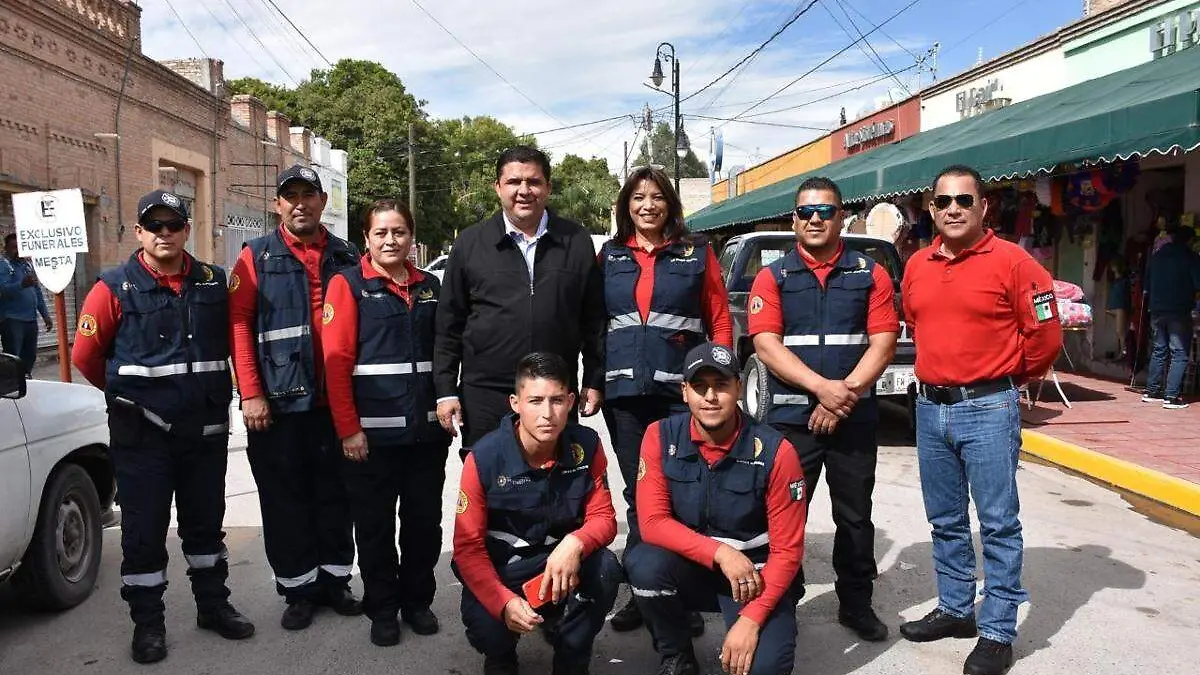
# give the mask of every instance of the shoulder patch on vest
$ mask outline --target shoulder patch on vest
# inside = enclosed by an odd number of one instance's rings
[[[322,311],[322,324],[327,325],[331,323],[335,315],[334,306],[328,302],[324,304]]]
[[[756,460],[762,453],[763,451],[763,443],[761,439],[755,436],[753,443],[754,451],[753,456]]]
[[[87,337],[91,337],[95,335],[97,331],[97,320],[92,314],[84,314],[79,318],[78,329],[80,335]]]
[[[207,265],[201,265],[202,272],[204,282],[212,281],[214,277],[214,274],[211,267]]]
[[[683,257],[691,257],[695,250],[695,246],[690,243],[685,246],[683,253]]]
[[[466,512],[470,504],[469,499],[465,491],[459,489],[456,507],[456,513],[460,515]]]
[[[585,456],[585,452],[583,446],[578,443],[572,443],[570,447],[574,463],[574,466],[578,466],[583,463]]]
[[[429,301],[434,299],[434,292],[432,288],[427,287],[420,290],[417,296],[419,301]]]
[[[645,458],[639,457],[638,469],[637,470],[636,480],[639,482],[642,480],[646,473],[647,467],[646,468]]]
[[[236,292],[240,286],[240,277],[236,272],[230,275],[228,286],[228,291],[231,295]]]
[[[865,258],[860,257],[857,261],[857,269],[864,270],[867,266],[867,262]]]

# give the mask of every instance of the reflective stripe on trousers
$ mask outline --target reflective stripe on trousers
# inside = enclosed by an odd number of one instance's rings
[[[144,418],[159,428],[166,432],[170,432],[172,425],[159,415],[148,409],[139,406],[131,400],[121,397],[117,397],[117,400],[140,409]],[[206,425],[202,427],[202,436],[208,436],[226,434],[229,430],[229,423],[223,423]]]
[[[293,577],[289,578],[276,576],[275,579],[278,584],[285,588],[297,588],[317,581],[319,570],[315,566],[313,569],[297,577]]]
[[[160,571],[140,574],[122,575],[121,579],[124,586],[141,587],[154,587],[163,585],[167,583],[166,569]]]

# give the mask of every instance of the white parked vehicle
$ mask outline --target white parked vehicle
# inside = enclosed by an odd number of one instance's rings
[[[422,269],[427,272],[432,274],[440,281],[442,280],[444,272],[448,259],[449,255],[440,255]]]
[[[44,609],[67,609],[87,599],[95,585],[101,557],[102,516],[111,504],[115,493],[114,475],[108,452],[109,437],[104,393],[89,386],[24,379],[22,362],[8,354],[0,354],[0,581],[10,577],[15,588],[32,606]]]

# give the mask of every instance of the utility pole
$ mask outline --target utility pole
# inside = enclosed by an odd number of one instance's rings
[[[629,145],[628,141],[624,141],[624,146],[623,155],[624,159],[623,164],[622,181],[627,180],[629,173]]]
[[[416,201],[416,172],[415,133],[413,124],[409,122],[408,129],[408,142],[409,204],[409,209],[415,213],[417,208]]]

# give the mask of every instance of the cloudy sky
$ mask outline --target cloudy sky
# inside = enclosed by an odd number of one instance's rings
[[[658,118],[669,120],[670,96],[646,87],[658,43],[673,42],[681,65],[681,91],[688,97],[739,62],[801,11],[808,10],[746,64],[683,103],[684,126],[699,157],[707,158],[711,127],[719,127],[725,139],[725,166],[757,163],[819,136],[835,123],[842,106],[851,118],[885,96],[901,97],[932,81],[931,60],[915,65],[936,41],[941,45],[936,72],[941,79],[970,67],[981,53],[989,59],[1081,17],[1081,0],[801,0],[684,0],[591,0],[482,2],[465,0],[142,0],[144,52],[157,60],[205,55],[224,60],[227,78],[250,76],[290,86],[343,57],[376,60],[395,72],[434,117],[493,115],[522,133],[537,133],[539,144],[557,158],[567,153],[606,157],[615,172],[621,169],[624,141],[635,143],[636,117],[647,103]],[[609,118],[613,120],[557,130]]]

